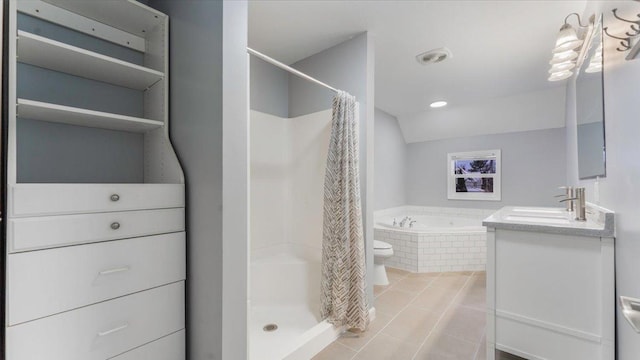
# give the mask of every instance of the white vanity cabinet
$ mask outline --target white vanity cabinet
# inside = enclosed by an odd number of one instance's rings
[[[613,214],[603,209],[591,206],[591,216],[587,222],[576,222],[560,210],[531,208],[531,212],[526,215],[526,208],[504,208],[484,221],[488,229],[487,246],[488,255],[487,268],[487,359],[494,359],[496,349],[529,359],[566,360],[615,360],[615,299]]]
[[[178,360],[185,358],[185,291],[186,269],[185,196],[184,176],[168,137],[168,16],[134,0],[9,0],[8,25],[7,149],[5,227],[5,352],[0,358],[11,360],[32,359],[70,360],[139,359]]]

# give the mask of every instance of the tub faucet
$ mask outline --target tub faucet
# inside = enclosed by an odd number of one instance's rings
[[[414,223],[418,222],[416,220],[412,220],[411,222],[410,220],[409,227],[412,228],[414,224]]]
[[[399,224],[400,227],[404,227],[407,221],[411,221],[411,217],[407,216],[401,220]]]

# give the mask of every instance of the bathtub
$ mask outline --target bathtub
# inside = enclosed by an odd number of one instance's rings
[[[481,271],[485,270],[486,264],[486,228],[482,226],[482,220],[496,210],[482,209],[468,209],[433,207],[404,206],[375,212],[374,238],[392,244],[394,251],[394,255],[386,260],[385,265],[413,272]],[[406,216],[410,216],[415,223],[410,228],[408,223],[403,227],[393,225],[394,217],[398,224]]]
[[[319,318],[320,300],[320,249],[307,249],[283,245],[273,247],[265,251],[257,251],[252,256],[250,268],[250,316],[249,323],[250,339],[249,358],[253,360],[271,360],[278,359],[295,360],[310,359],[337,338],[343,329],[334,326]],[[274,331],[264,331],[264,327],[270,324],[275,324],[279,327]]]
[[[454,233],[462,232],[485,231],[485,229],[482,225],[482,219],[471,217],[466,217],[451,215],[447,216],[429,215],[405,215],[410,217],[415,223],[410,228],[408,220],[403,228],[393,225],[394,219],[398,224],[405,217],[390,216],[382,217],[376,221],[376,228],[395,230],[407,233]]]

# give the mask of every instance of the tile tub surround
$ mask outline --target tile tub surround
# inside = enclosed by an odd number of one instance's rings
[[[374,239],[390,243],[393,247],[394,255],[385,261],[386,266],[419,273],[430,272],[471,271],[481,271],[485,269],[486,261],[486,231],[471,231],[463,232],[454,230],[446,232],[411,232],[406,229],[385,228],[377,226],[374,231]],[[375,212],[376,224],[378,219],[393,217],[400,219],[407,215],[412,216],[444,216],[471,218],[477,220],[480,227],[483,218],[492,214],[496,210],[480,209],[470,209],[431,207],[405,206]]]

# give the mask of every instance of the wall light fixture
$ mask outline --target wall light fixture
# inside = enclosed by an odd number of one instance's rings
[[[573,75],[573,69],[580,65],[584,58],[585,48],[583,45],[592,34],[592,30],[595,18],[593,15],[585,26],[582,23],[579,14],[575,13],[571,13],[566,17],[557,37],[552,58],[549,62],[551,66],[548,81],[558,81],[566,79]],[[575,29],[568,21],[573,14],[578,18],[578,30]]]

